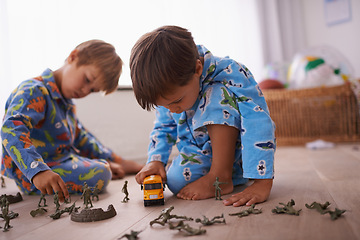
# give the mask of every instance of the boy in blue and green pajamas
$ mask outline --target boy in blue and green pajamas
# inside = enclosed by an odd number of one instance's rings
[[[55,71],[48,69],[43,72],[41,76],[22,82],[11,94],[6,103],[3,124],[1,129],[2,147],[1,173],[15,180],[18,187],[25,193],[29,194],[52,193],[58,191],[61,200],[68,197],[69,193],[81,193],[84,181],[91,187],[97,186],[100,190],[104,189],[112,178],[121,178],[127,173],[135,173],[141,168],[140,164],[122,159],[104,146],[88,131],[82,126],[75,113],[75,106],[71,98],[82,98],[92,92],[103,91],[107,94],[113,92],[117,87],[122,68],[122,62],[112,45],[100,40],[90,40],[79,45],[72,51],[62,67]]]
[[[135,95],[141,107],[148,110],[155,108],[156,112],[156,120],[150,137],[151,141],[148,152],[148,160],[146,165],[136,176],[137,183],[141,184],[146,176],[159,173],[166,182],[170,190],[180,198],[188,200],[198,200],[214,197],[215,190],[213,185],[216,179],[228,183],[222,185],[222,193],[230,194],[235,186],[246,183],[250,179],[254,180],[253,184],[249,186],[243,191],[224,200],[224,205],[240,206],[245,204],[250,205],[265,201],[270,193],[274,176],[275,126],[271,118],[263,95],[251,73],[245,66],[229,58],[216,57],[202,45],[195,45],[191,33],[181,27],[173,26],[164,26],[143,35],[133,47],[130,60],[131,75]],[[175,144],[180,154],[167,167],[171,150]]]

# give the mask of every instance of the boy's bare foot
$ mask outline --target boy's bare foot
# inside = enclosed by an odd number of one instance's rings
[[[208,174],[191,183],[187,185],[183,188],[180,191],[177,195],[177,197],[186,200],[198,200],[210,198],[215,196],[215,188],[213,185],[215,181],[215,177]],[[227,182],[227,184],[221,184],[220,186],[222,195],[230,193],[233,191],[233,185],[232,180],[231,178],[226,180],[220,178],[219,182],[220,181],[223,182]]]
[[[122,159],[121,157],[117,156],[116,155],[113,162],[109,162],[112,173],[112,179],[118,179],[122,178],[127,174],[135,174],[139,172],[142,168],[144,165],[138,163],[134,161]]]
[[[135,174],[139,172],[143,167],[144,165],[131,160],[127,160],[123,159],[120,163],[126,175],[127,174]]]

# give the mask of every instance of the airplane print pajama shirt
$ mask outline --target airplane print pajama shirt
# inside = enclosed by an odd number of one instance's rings
[[[199,97],[191,109],[178,114],[172,113],[164,107],[156,107],[156,118],[153,130],[150,135],[151,140],[148,153],[148,163],[152,161],[160,161],[167,165],[173,146],[177,146],[179,153],[168,167],[167,172],[167,185],[174,194],[178,193],[184,186],[207,174],[210,170],[212,159],[212,152],[211,143],[206,126],[210,124],[220,124],[236,127],[239,131],[236,147],[232,178],[234,186],[245,183],[250,179],[272,179],[274,175],[274,154],[276,146],[275,139],[275,126],[270,117],[267,105],[262,93],[251,73],[245,66],[229,58],[222,58],[216,57],[202,45],[198,45],[199,56],[204,58],[204,66],[200,81]]]

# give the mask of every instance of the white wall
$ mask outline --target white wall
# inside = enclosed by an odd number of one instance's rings
[[[350,62],[354,70],[354,77],[360,78],[360,0],[350,0],[351,12],[351,17],[350,21],[345,22],[329,26],[326,22],[324,7],[324,0],[302,0],[302,4],[304,17],[304,25],[306,37],[306,45],[311,46],[328,45],[340,51]]]
[[[132,90],[125,90],[121,91],[117,91],[109,95],[105,96],[99,93],[93,93],[82,99],[77,99],[75,102],[77,106],[77,114],[80,120],[87,129],[92,133],[105,145],[121,156],[127,159],[137,160],[142,162],[146,162],[147,151],[149,143],[149,136],[152,129],[155,118],[154,112],[148,112],[142,109],[138,104]]]

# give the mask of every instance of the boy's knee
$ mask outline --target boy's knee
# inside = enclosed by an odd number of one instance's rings
[[[191,182],[190,179],[187,181],[182,173],[170,167],[167,172],[167,184],[168,188],[172,193],[176,195],[179,191],[189,183]]]

